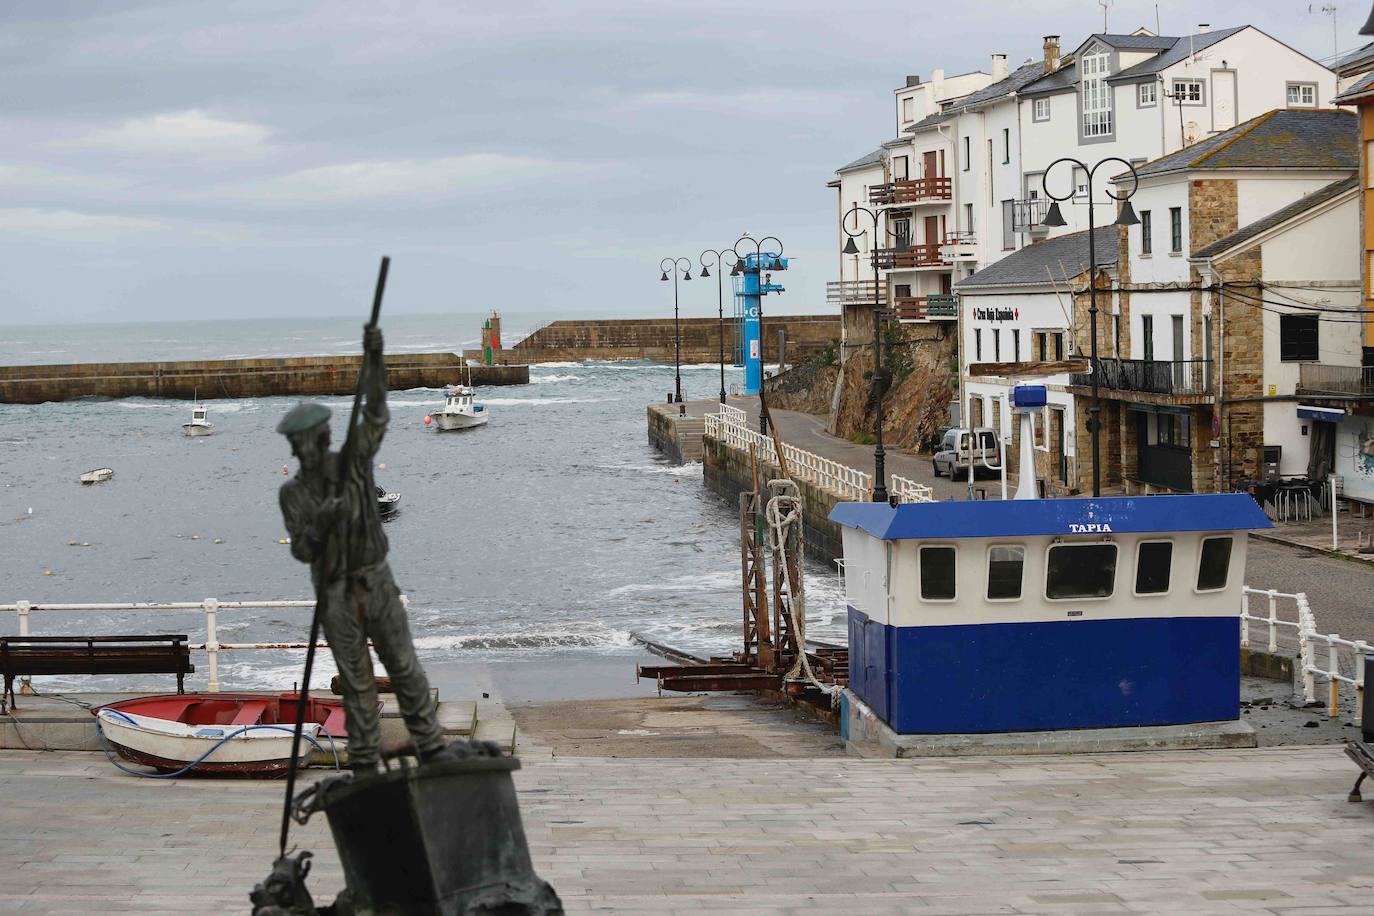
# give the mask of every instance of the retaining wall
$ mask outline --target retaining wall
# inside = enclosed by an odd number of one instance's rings
[[[86,397],[134,397],[215,399],[272,396],[307,396],[353,394],[362,360],[361,355],[256,359],[6,366],[0,368],[0,403],[40,403]],[[439,388],[467,379],[468,371],[455,353],[390,354],[386,358],[389,389],[398,390],[422,387]],[[519,385],[529,383],[528,365],[471,367],[473,385]]]

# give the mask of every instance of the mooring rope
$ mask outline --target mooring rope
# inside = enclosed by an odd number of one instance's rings
[[[788,561],[786,546],[794,531],[798,532],[797,542],[801,540],[799,532],[802,524],[802,505],[798,485],[788,477],[768,481],[767,486],[773,493],[765,507],[765,515],[769,526],[771,543],[781,567],[789,614],[798,650],[797,658],[792,667],[785,676],[785,680],[793,680],[803,676],[813,685],[827,695],[833,707],[839,686],[822,684],[814,673],[805,650],[805,595],[802,581],[793,582]]]

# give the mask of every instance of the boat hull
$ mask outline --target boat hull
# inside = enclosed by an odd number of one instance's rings
[[[182,426],[185,437],[203,437],[212,435],[214,429],[213,424],[203,424],[187,423]]]
[[[152,696],[119,701],[92,710],[101,732],[112,751],[125,760],[167,773],[179,771],[195,761],[201,761],[185,775],[247,776],[265,778],[281,776],[289,769],[297,700],[295,692],[276,695],[248,694],[197,694]],[[310,697],[303,734],[326,748],[347,736],[341,699]],[[315,746],[303,740],[300,749],[300,765],[305,766]]]
[[[432,416],[439,431],[455,431],[479,427],[487,424],[489,418],[484,414],[471,415],[463,414],[451,414],[437,413]]]

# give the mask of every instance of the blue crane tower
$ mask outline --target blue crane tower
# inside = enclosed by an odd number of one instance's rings
[[[743,365],[745,369],[744,395],[755,395],[760,391],[762,376],[761,297],[770,293],[781,293],[785,291],[781,284],[771,282],[771,273],[787,269],[788,260],[777,253],[764,252],[742,256],[743,269],[733,277],[732,284],[735,297],[735,310],[737,334],[736,365]]]

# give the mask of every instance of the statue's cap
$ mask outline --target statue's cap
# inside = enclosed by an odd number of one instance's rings
[[[319,402],[299,402],[286,413],[276,428],[278,432],[288,436],[293,434],[307,431],[327,422],[332,414],[329,408]]]

